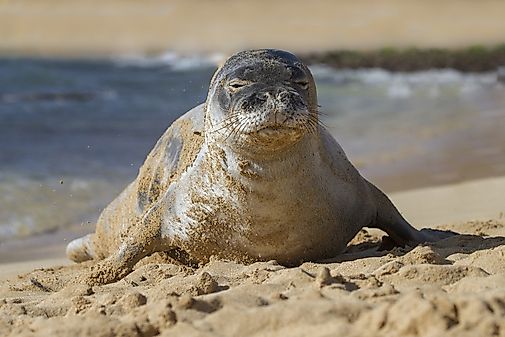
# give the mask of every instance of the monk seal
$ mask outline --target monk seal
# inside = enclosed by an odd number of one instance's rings
[[[385,194],[360,175],[337,142],[319,122],[316,88],[311,72],[295,55],[284,51],[267,49],[238,52],[229,58],[213,77],[206,102],[190,110],[171,125],[157,143],[140,169],[137,178],[100,214],[95,233],[73,241],[67,247],[67,257],[77,262],[93,259],[102,260],[91,268],[89,279],[90,283],[109,283],[125,276],[142,257],[160,251],[171,252],[181,258],[199,262],[208,261],[211,256],[242,261],[274,260],[287,265],[333,257],[342,252],[348,243],[363,226],[383,229],[398,245],[412,245],[445,237],[445,233],[429,230],[415,230],[400,214]]]

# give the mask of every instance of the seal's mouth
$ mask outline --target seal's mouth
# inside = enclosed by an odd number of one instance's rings
[[[257,109],[259,110],[248,111],[240,110],[231,112],[231,116],[226,119],[217,126],[217,130],[220,130],[227,140],[233,141],[237,140],[244,141],[250,140],[254,142],[273,142],[282,141],[295,138],[299,139],[301,135],[312,132],[314,123],[310,113],[307,109],[294,110],[276,109]]]
[[[232,146],[236,149],[244,150],[248,152],[276,152],[296,144],[306,135],[315,132],[317,115],[313,114],[307,109],[286,110],[268,109],[251,110],[246,111],[242,110],[232,110],[229,115],[215,126],[213,132],[217,132],[220,141]]]
[[[294,127],[280,124],[276,125],[273,125],[261,127],[254,131],[248,132],[248,134],[254,133],[266,135],[276,135],[280,133],[290,132],[297,131],[299,128]]]
[[[294,144],[298,142],[306,132],[302,125],[294,123],[270,123],[266,122],[266,123],[258,125],[254,128],[242,133],[241,140],[247,142],[255,144],[260,147],[265,149],[276,150],[281,149]]]

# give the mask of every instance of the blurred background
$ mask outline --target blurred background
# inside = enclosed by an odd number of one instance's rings
[[[135,1],[131,0],[0,0],[0,245],[13,239],[64,230],[79,232],[92,232],[98,214],[136,175],[148,152],[169,124],[190,108],[204,101],[210,79],[218,64],[234,51],[253,48],[279,48],[294,52],[309,64],[317,82],[323,122],[339,142],[362,174],[387,192],[393,192],[505,175],[505,2],[496,0],[410,0],[303,1],[299,0],[166,0]]]

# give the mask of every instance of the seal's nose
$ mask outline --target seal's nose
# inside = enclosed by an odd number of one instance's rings
[[[293,112],[289,107],[291,98],[292,99],[291,95],[287,89],[281,86],[271,86],[263,89],[255,94],[255,98],[263,105],[263,109],[264,113],[269,125],[273,126],[277,126],[281,124],[285,121],[291,116]]]
[[[287,103],[290,101],[291,97],[291,95],[289,91],[284,88],[279,88],[279,90],[277,90],[276,97],[277,100],[283,103]]]
[[[271,99],[273,95],[272,94],[270,91],[264,91],[256,93],[256,98],[263,102],[265,102],[270,99]]]
[[[270,100],[275,100],[279,101],[284,102],[288,101],[290,99],[290,95],[289,91],[285,88],[284,87],[280,87],[274,86],[276,87],[270,87],[263,90],[255,94],[256,98],[264,102]]]

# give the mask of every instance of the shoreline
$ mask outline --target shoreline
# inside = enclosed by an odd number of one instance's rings
[[[309,65],[323,65],[333,69],[352,70],[381,69],[394,73],[412,73],[425,71],[450,69],[465,73],[478,73],[497,72],[500,80],[505,81],[505,42],[493,45],[473,45],[457,48],[401,48],[387,47],[376,49],[366,49],[362,50],[356,49],[333,49],[321,51],[308,51],[299,53],[300,60]],[[44,54],[40,55],[20,52],[2,52],[0,47],[0,59],[10,60],[21,59],[29,60],[34,59],[53,61],[78,61],[99,62],[107,60],[115,61],[121,60],[127,64],[139,65],[162,64],[177,66],[180,60],[193,59],[205,66],[218,66],[226,57],[227,53],[204,53],[198,52],[190,53],[165,50],[154,53],[99,54],[95,55],[53,54]],[[163,60],[168,57],[170,61]]]

